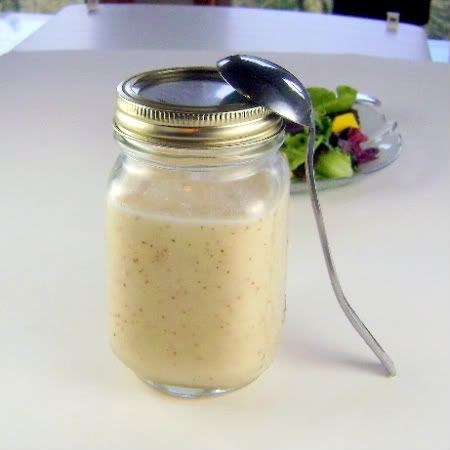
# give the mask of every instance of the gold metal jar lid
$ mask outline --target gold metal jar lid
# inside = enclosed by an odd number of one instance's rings
[[[215,68],[205,67],[190,67],[165,69],[147,72],[136,75],[120,83],[117,89],[117,99],[114,129],[117,136],[126,141],[135,141],[157,145],[190,148],[204,148],[227,147],[239,145],[249,145],[267,142],[279,134],[284,126],[280,117],[263,107],[254,104],[244,98],[222,79]]]

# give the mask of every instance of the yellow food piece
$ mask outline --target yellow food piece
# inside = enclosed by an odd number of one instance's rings
[[[333,119],[332,126],[332,133],[339,133],[347,128],[359,128],[359,125],[354,114],[351,112],[338,115]]]

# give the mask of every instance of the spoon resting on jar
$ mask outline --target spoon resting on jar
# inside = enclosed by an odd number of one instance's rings
[[[217,62],[217,68],[223,79],[242,95],[257,104],[266,107],[283,117],[291,121],[309,128],[308,146],[306,160],[306,179],[323,251],[331,283],[338,302],[351,324],[379,359],[389,375],[396,376],[396,371],[394,363],[361,320],[348,302],[341,286],[331,254],[327,235],[318,197],[314,174],[314,156],[315,124],[314,113],[309,95],[305,87],[297,78],[284,68],[274,63],[257,57],[245,55],[232,55]]]

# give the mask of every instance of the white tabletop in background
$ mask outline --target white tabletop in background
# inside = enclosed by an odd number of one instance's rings
[[[51,16],[48,14],[42,14],[18,12],[0,12],[0,55],[12,49],[19,43],[29,36],[45,23]]]
[[[291,201],[287,317],[277,358],[270,369],[249,387],[216,399],[186,400],[167,397],[143,385],[110,351],[106,329],[104,231],[104,202],[106,179],[118,151],[112,139],[111,124],[116,84],[130,74],[146,69],[173,65],[214,64],[222,52],[118,51],[11,53],[0,58],[2,147],[0,153],[2,208],[0,227],[0,444],[1,450],[129,449],[218,450],[226,449],[387,450],[448,450],[450,442],[449,361],[450,270],[449,239],[450,234],[449,65],[364,57],[288,54],[266,55],[301,75],[305,83],[330,86],[346,82],[382,99],[387,117],[398,120],[405,146],[399,160],[384,170],[341,188],[320,194],[338,269],[351,303],[395,360],[400,374],[394,379],[385,378],[377,361],[345,319],[330,288],[307,195],[294,196]]]
[[[100,5],[96,13],[88,14],[86,5],[72,5],[63,9],[42,28],[18,46],[15,50],[118,49],[143,49],[216,50],[227,52],[259,52],[264,51],[330,53],[350,53],[417,60],[430,60],[425,31],[416,25],[400,24],[397,32],[388,32],[384,21],[291,11],[221,7],[174,5]]]

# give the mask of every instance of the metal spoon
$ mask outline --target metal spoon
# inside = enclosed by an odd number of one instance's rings
[[[337,275],[330,251],[329,245],[319,201],[314,176],[314,154],[315,126],[314,113],[308,92],[299,80],[285,69],[272,62],[256,57],[244,55],[235,55],[223,59],[217,62],[217,68],[223,79],[242,95],[259,105],[266,107],[291,121],[307,127],[310,131],[308,139],[308,145],[306,163],[306,178],[321,241],[323,251],[331,283],[337,299],[343,311],[353,326],[382,363],[389,375],[395,376],[396,372],[393,362],[357,315],[346,299]]]

